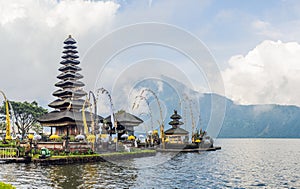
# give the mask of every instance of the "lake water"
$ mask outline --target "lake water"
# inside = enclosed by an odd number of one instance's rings
[[[165,154],[158,153],[155,157],[138,158],[130,160],[122,161],[117,164],[110,162],[105,162],[56,166],[40,166],[32,164],[1,164],[0,180],[12,184],[18,188],[128,188],[300,188],[300,139],[217,139],[216,145],[221,146],[222,150],[213,152],[195,153]]]

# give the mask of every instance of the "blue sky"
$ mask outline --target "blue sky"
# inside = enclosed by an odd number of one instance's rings
[[[157,1],[153,0],[150,7],[148,1],[120,1],[121,5],[117,15],[120,16],[121,23],[116,25],[130,24],[138,22],[163,22],[176,25],[183,28],[199,37],[203,42],[207,44],[217,58],[218,62],[222,67],[233,54],[246,53],[253,48],[259,43],[266,39],[287,41],[299,41],[297,32],[292,30],[297,28],[297,25],[294,29],[294,22],[299,21],[299,2],[290,0],[273,0],[261,1],[257,0],[251,1],[227,0],[223,1],[219,0],[185,1]],[[253,25],[256,20],[266,24],[261,28],[254,28]]]
[[[115,29],[142,22],[155,22],[173,25],[190,33],[202,41],[214,56],[224,83],[224,95],[238,103],[245,104],[288,104],[300,106],[300,101],[297,95],[300,91],[298,90],[300,65],[298,61],[300,57],[300,2],[295,0],[267,0],[263,1],[255,0],[250,1],[234,0],[171,0],[167,1],[149,0],[128,1],[124,0],[106,1],[85,1],[81,0],[67,1],[44,0],[38,1],[32,0],[24,1],[13,0],[9,1],[0,1],[0,64],[2,72],[0,76],[1,90],[5,91],[9,98],[17,100],[36,100],[45,106],[54,98],[50,95],[57,89],[53,86],[57,79],[59,63],[62,50],[62,42],[71,33],[77,41],[83,69],[81,73],[85,75],[86,90],[93,90],[99,67],[96,63],[99,59],[86,57],[100,39],[111,34]],[[132,52],[136,54],[134,61],[144,58],[162,58],[173,63],[174,67],[184,69],[184,73],[193,83],[197,83],[194,89],[209,93],[209,87],[198,80],[205,80],[205,74],[195,71],[190,62],[168,50],[161,50],[152,46],[133,49],[126,54],[116,58],[111,65],[106,68],[106,74],[113,76],[119,76],[124,70],[116,70],[121,67],[126,69],[129,65],[133,65]],[[174,36],[174,40],[182,40],[182,46],[190,46],[184,40]],[[134,38],[138,34],[134,34],[124,37],[124,41]],[[121,43],[122,41],[112,41],[111,45]],[[148,31],[144,31],[142,35],[148,36]],[[150,73],[159,68],[153,68]]]

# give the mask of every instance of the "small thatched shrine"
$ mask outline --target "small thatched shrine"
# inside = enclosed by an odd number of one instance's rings
[[[115,130],[117,130],[119,139],[122,134],[126,133],[129,135],[134,135],[134,128],[144,122],[143,121],[143,120],[134,115],[130,114],[123,110],[121,110],[114,114],[114,118],[117,124],[117,128],[116,129],[112,127],[111,116],[106,117],[103,121],[108,127],[105,129],[112,131],[109,133],[115,133]]]
[[[82,98],[87,94],[83,89],[84,83],[79,80],[84,77],[78,72],[82,69],[78,66],[80,63],[79,58],[75,40],[70,36],[64,41],[64,49],[62,58],[63,60],[59,63],[64,65],[58,69],[62,72],[57,77],[60,81],[55,84],[55,86],[60,88],[53,93],[53,96],[57,98],[57,99],[50,103],[49,107],[56,109],[51,112],[46,114],[38,119],[42,126],[47,127],[51,127],[51,135],[52,133],[52,128],[56,129],[55,135],[66,135],[70,134],[74,135],[83,134],[83,121],[82,110],[84,104],[86,108],[90,104],[85,102]],[[84,112],[88,126],[92,121],[95,117],[95,115],[91,116],[90,112]],[[99,115],[98,120],[102,119]]]
[[[181,126],[179,125],[183,125],[184,123],[180,121],[181,117],[177,112],[178,111],[174,110],[174,113],[170,118],[173,120],[168,123],[173,127],[164,132],[166,139],[169,143],[178,144],[182,144],[188,141],[188,138],[189,132],[179,127]]]

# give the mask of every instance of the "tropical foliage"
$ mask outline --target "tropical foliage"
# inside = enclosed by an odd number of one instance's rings
[[[26,133],[28,133],[29,129],[33,129],[33,128],[37,127],[38,124],[37,119],[38,118],[44,114],[47,113],[47,110],[40,106],[38,106],[38,103],[34,101],[30,103],[26,101],[25,102],[21,102],[9,101],[12,106],[14,115],[15,115],[14,120],[14,122],[17,128],[17,132],[21,134],[23,139]],[[3,119],[6,112],[5,111],[5,106],[4,103],[0,109],[0,114],[2,114],[1,118]]]

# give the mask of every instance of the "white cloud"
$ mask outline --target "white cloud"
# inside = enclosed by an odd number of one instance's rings
[[[158,91],[159,92],[163,92],[163,82],[161,81],[157,81]]]
[[[55,27],[59,25],[65,27],[65,30],[69,30],[69,32],[75,31],[80,33],[88,31],[94,27],[100,28],[110,24],[114,14],[118,7],[118,5],[110,1],[103,2],[103,1],[96,2],[94,1],[81,1],[78,0],[74,1],[63,1],[59,3],[54,6],[47,12],[46,21],[49,27]]]
[[[254,106],[253,111],[254,115],[257,116],[263,113],[269,112],[273,110],[274,106],[275,105],[265,105],[261,106]]]
[[[300,44],[293,42],[284,43],[280,41],[275,42],[273,41],[265,41],[257,46],[245,56],[239,55],[231,57],[229,61],[229,67],[222,73],[225,84],[226,91],[226,95],[231,98],[236,102],[243,104],[270,104],[274,103],[279,104],[283,104],[300,105],[300,101],[299,97],[300,90],[298,86],[300,82],[300,73],[299,75],[300,67]]]
[[[71,33],[78,42],[79,54],[81,58],[87,48],[101,35],[105,32],[110,29],[115,19],[116,13],[120,5],[111,1],[85,1],[81,0],[67,1],[60,1],[50,0],[44,1],[28,0],[24,1],[12,0],[10,1],[0,1],[0,48],[1,52],[0,61],[0,67],[1,71],[0,78],[1,88],[7,95],[9,99],[16,100],[27,100],[29,101],[36,100],[45,106],[54,98],[50,95],[55,89],[54,85],[57,81],[56,76],[59,74],[57,70],[60,65],[63,40]],[[83,71],[84,73],[84,63],[82,63]]]
[[[299,37],[299,19],[294,13],[286,12],[292,19],[285,17],[278,13],[281,8],[275,9],[275,13],[249,12],[227,8],[220,6],[220,10],[215,9],[213,1],[175,1],[171,3],[167,1],[99,1],[83,0],[65,1],[47,0],[43,1],[31,0],[22,1],[16,0],[0,1],[0,48],[1,52],[0,61],[0,90],[5,91],[10,99],[17,100],[36,100],[45,105],[50,102],[52,98],[51,93],[55,90],[54,83],[58,81],[55,77],[59,74],[57,70],[60,65],[63,40],[71,33],[78,42],[79,53],[81,60],[82,73],[85,77],[86,90],[92,90],[94,83],[93,73],[99,71],[95,65],[99,59],[92,59],[93,64],[84,60],[85,51],[98,39],[113,28],[139,22],[162,22],[176,25],[183,28],[196,35],[200,33],[199,37],[206,42],[209,48],[220,49],[215,51],[218,63],[222,61],[233,54],[244,52],[252,45],[263,39],[279,39],[296,41]],[[226,84],[228,96],[241,103],[266,103],[299,104],[296,97],[299,78],[297,74],[299,68],[297,60],[299,52],[299,43],[284,43],[267,41],[259,45],[245,56],[239,55],[231,58],[229,67],[223,73]],[[108,88],[112,86],[112,78],[118,78],[121,71],[129,65],[121,58],[121,66],[104,69],[107,73],[101,80],[101,86]],[[199,72],[193,72],[193,66],[180,66],[180,71],[190,79],[197,78],[197,84],[202,84]],[[143,79],[145,75],[149,76],[149,70],[139,70],[139,76],[131,74],[124,74],[124,83],[138,79]],[[172,73],[167,65],[163,70],[160,66],[154,66],[150,68],[159,68],[154,75],[164,74],[178,77],[177,71]],[[172,54],[165,54],[161,51],[162,58],[167,59],[175,56]],[[182,40],[184,45],[191,46],[182,39],[171,36],[176,40]],[[143,50],[151,56],[145,58],[153,58],[153,53]],[[203,86],[192,83],[197,89]],[[146,31],[141,35],[147,35]],[[125,5],[119,9],[120,5]]]
[[[13,22],[17,19],[19,18],[23,18],[25,15],[25,13],[22,5],[19,4],[14,1],[10,1],[10,3],[4,2],[6,1],[1,1],[0,4],[0,23],[2,26],[6,24],[12,23]]]

